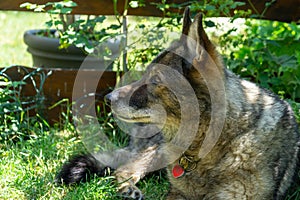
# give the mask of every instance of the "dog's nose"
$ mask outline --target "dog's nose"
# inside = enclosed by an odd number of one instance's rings
[[[110,103],[118,101],[120,94],[119,96],[119,91],[117,90],[113,90],[113,91],[104,96],[105,103]]]
[[[131,89],[131,87],[129,84],[128,86],[124,86],[116,89],[109,93],[110,94],[105,95],[104,100],[105,98],[105,102],[110,103],[120,101],[118,100],[126,98],[126,95],[127,97]]]
[[[112,92],[108,93],[106,96],[105,94],[104,100],[106,104],[110,104],[112,100]]]

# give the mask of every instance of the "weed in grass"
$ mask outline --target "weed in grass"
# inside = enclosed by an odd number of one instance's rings
[[[23,67],[17,67],[21,72],[26,74],[20,81],[16,81],[11,78],[7,73],[11,67],[7,67],[0,71],[0,137],[0,141],[3,140],[5,141],[10,140],[16,141],[25,139],[30,137],[34,137],[34,130],[41,131],[49,129],[49,124],[42,118],[39,112],[44,106],[44,101],[45,99],[43,95],[43,84],[48,75],[44,73],[37,69],[29,73],[27,69]],[[27,81],[31,83],[36,93],[35,95],[31,96],[23,96],[22,93],[23,86],[27,84]],[[32,116],[29,114],[32,110],[36,112],[36,116]],[[38,86],[36,82],[36,77],[38,77],[41,82]]]

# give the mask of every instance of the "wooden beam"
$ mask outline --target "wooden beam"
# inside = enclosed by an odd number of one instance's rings
[[[287,22],[296,21],[297,23],[300,19],[300,4],[299,0],[278,0],[269,7],[265,13],[265,19],[282,21]],[[114,15],[113,0],[74,0],[78,5],[78,7],[74,8],[73,14],[80,14],[103,15]],[[158,9],[156,7],[153,3],[158,3],[162,0],[146,0],[146,7],[134,8],[129,8],[128,13],[129,15],[144,16],[156,16],[161,17],[163,13]],[[24,11],[27,9],[20,8],[19,5],[25,2],[30,2],[34,3],[41,4],[51,1],[60,1],[58,0],[18,0],[10,1],[0,0],[0,10],[20,10]],[[265,7],[266,2],[270,2],[270,0],[239,0],[246,3],[246,5],[240,8],[245,10],[250,9],[254,12],[262,13]],[[117,9],[119,13],[123,13],[125,0],[118,0]],[[168,3],[181,3],[186,2],[185,0],[167,0]],[[249,3],[251,1],[252,5]]]
[[[264,15],[264,19],[281,21],[286,22],[290,22],[292,21],[299,22],[300,18],[300,1],[298,0],[276,0],[266,11]],[[256,10],[258,11],[258,13],[262,13],[264,11],[266,3],[272,1],[270,0],[241,0],[246,3],[246,5],[240,8],[244,10],[251,9],[253,13],[254,15]],[[251,2],[253,6],[253,7],[248,3]]]
[[[47,74],[52,71],[51,75],[46,78],[42,86],[44,100],[43,103],[44,106],[36,109],[33,109],[29,112],[30,116],[34,116],[37,112],[45,114],[44,116],[50,124],[54,124],[56,122],[60,122],[60,118],[62,117],[61,113],[66,113],[67,106],[71,106],[64,103],[49,110],[49,107],[53,106],[63,99],[68,99],[70,103],[71,101],[85,105],[82,111],[85,114],[91,114],[87,111],[94,111],[95,106],[100,106],[102,111],[103,105],[104,97],[116,83],[116,72],[108,71],[103,72],[100,80],[99,75],[101,72],[90,69],[80,70],[80,77],[78,77],[78,69],[47,68],[40,68],[39,72],[31,76],[37,86],[34,86],[32,79],[27,79],[26,84],[22,86],[21,91],[20,98],[31,99],[37,96],[37,92],[34,87],[40,87],[41,81],[40,74]],[[20,66],[13,66],[5,70],[4,74],[6,75],[13,81],[18,81],[23,80],[26,75],[36,70],[36,68]],[[95,80],[99,80],[96,91],[87,86],[95,84]],[[98,95],[89,97],[84,95],[95,93]],[[72,89],[75,83],[75,79],[78,87],[80,88]],[[95,105],[90,103],[95,103]],[[27,106],[32,106],[31,104]]]

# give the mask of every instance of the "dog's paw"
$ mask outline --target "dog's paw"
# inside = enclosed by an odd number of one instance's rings
[[[125,198],[123,199],[127,199],[130,200],[128,199],[140,200],[144,200],[144,197],[142,193],[136,186],[128,185],[124,187],[120,190],[121,195]]]

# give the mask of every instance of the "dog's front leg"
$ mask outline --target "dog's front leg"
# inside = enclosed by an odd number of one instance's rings
[[[136,200],[143,200],[144,198],[144,196],[139,188],[135,186],[134,181],[135,180],[125,180],[125,182],[124,183],[124,178],[120,176],[118,176],[117,179],[118,182],[123,181],[123,183],[121,183],[119,187],[119,191],[118,191],[121,195],[123,197],[127,199],[128,198]]]
[[[131,159],[123,165],[116,169],[115,174],[117,181],[120,185],[119,186],[119,193],[124,197],[133,199],[140,200],[144,198],[142,193],[135,185],[140,179],[144,177],[147,173],[156,169],[157,171],[156,165],[157,167],[160,162],[161,164],[161,158],[158,154],[158,146],[151,146],[146,149],[142,152],[136,153],[136,155]]]

